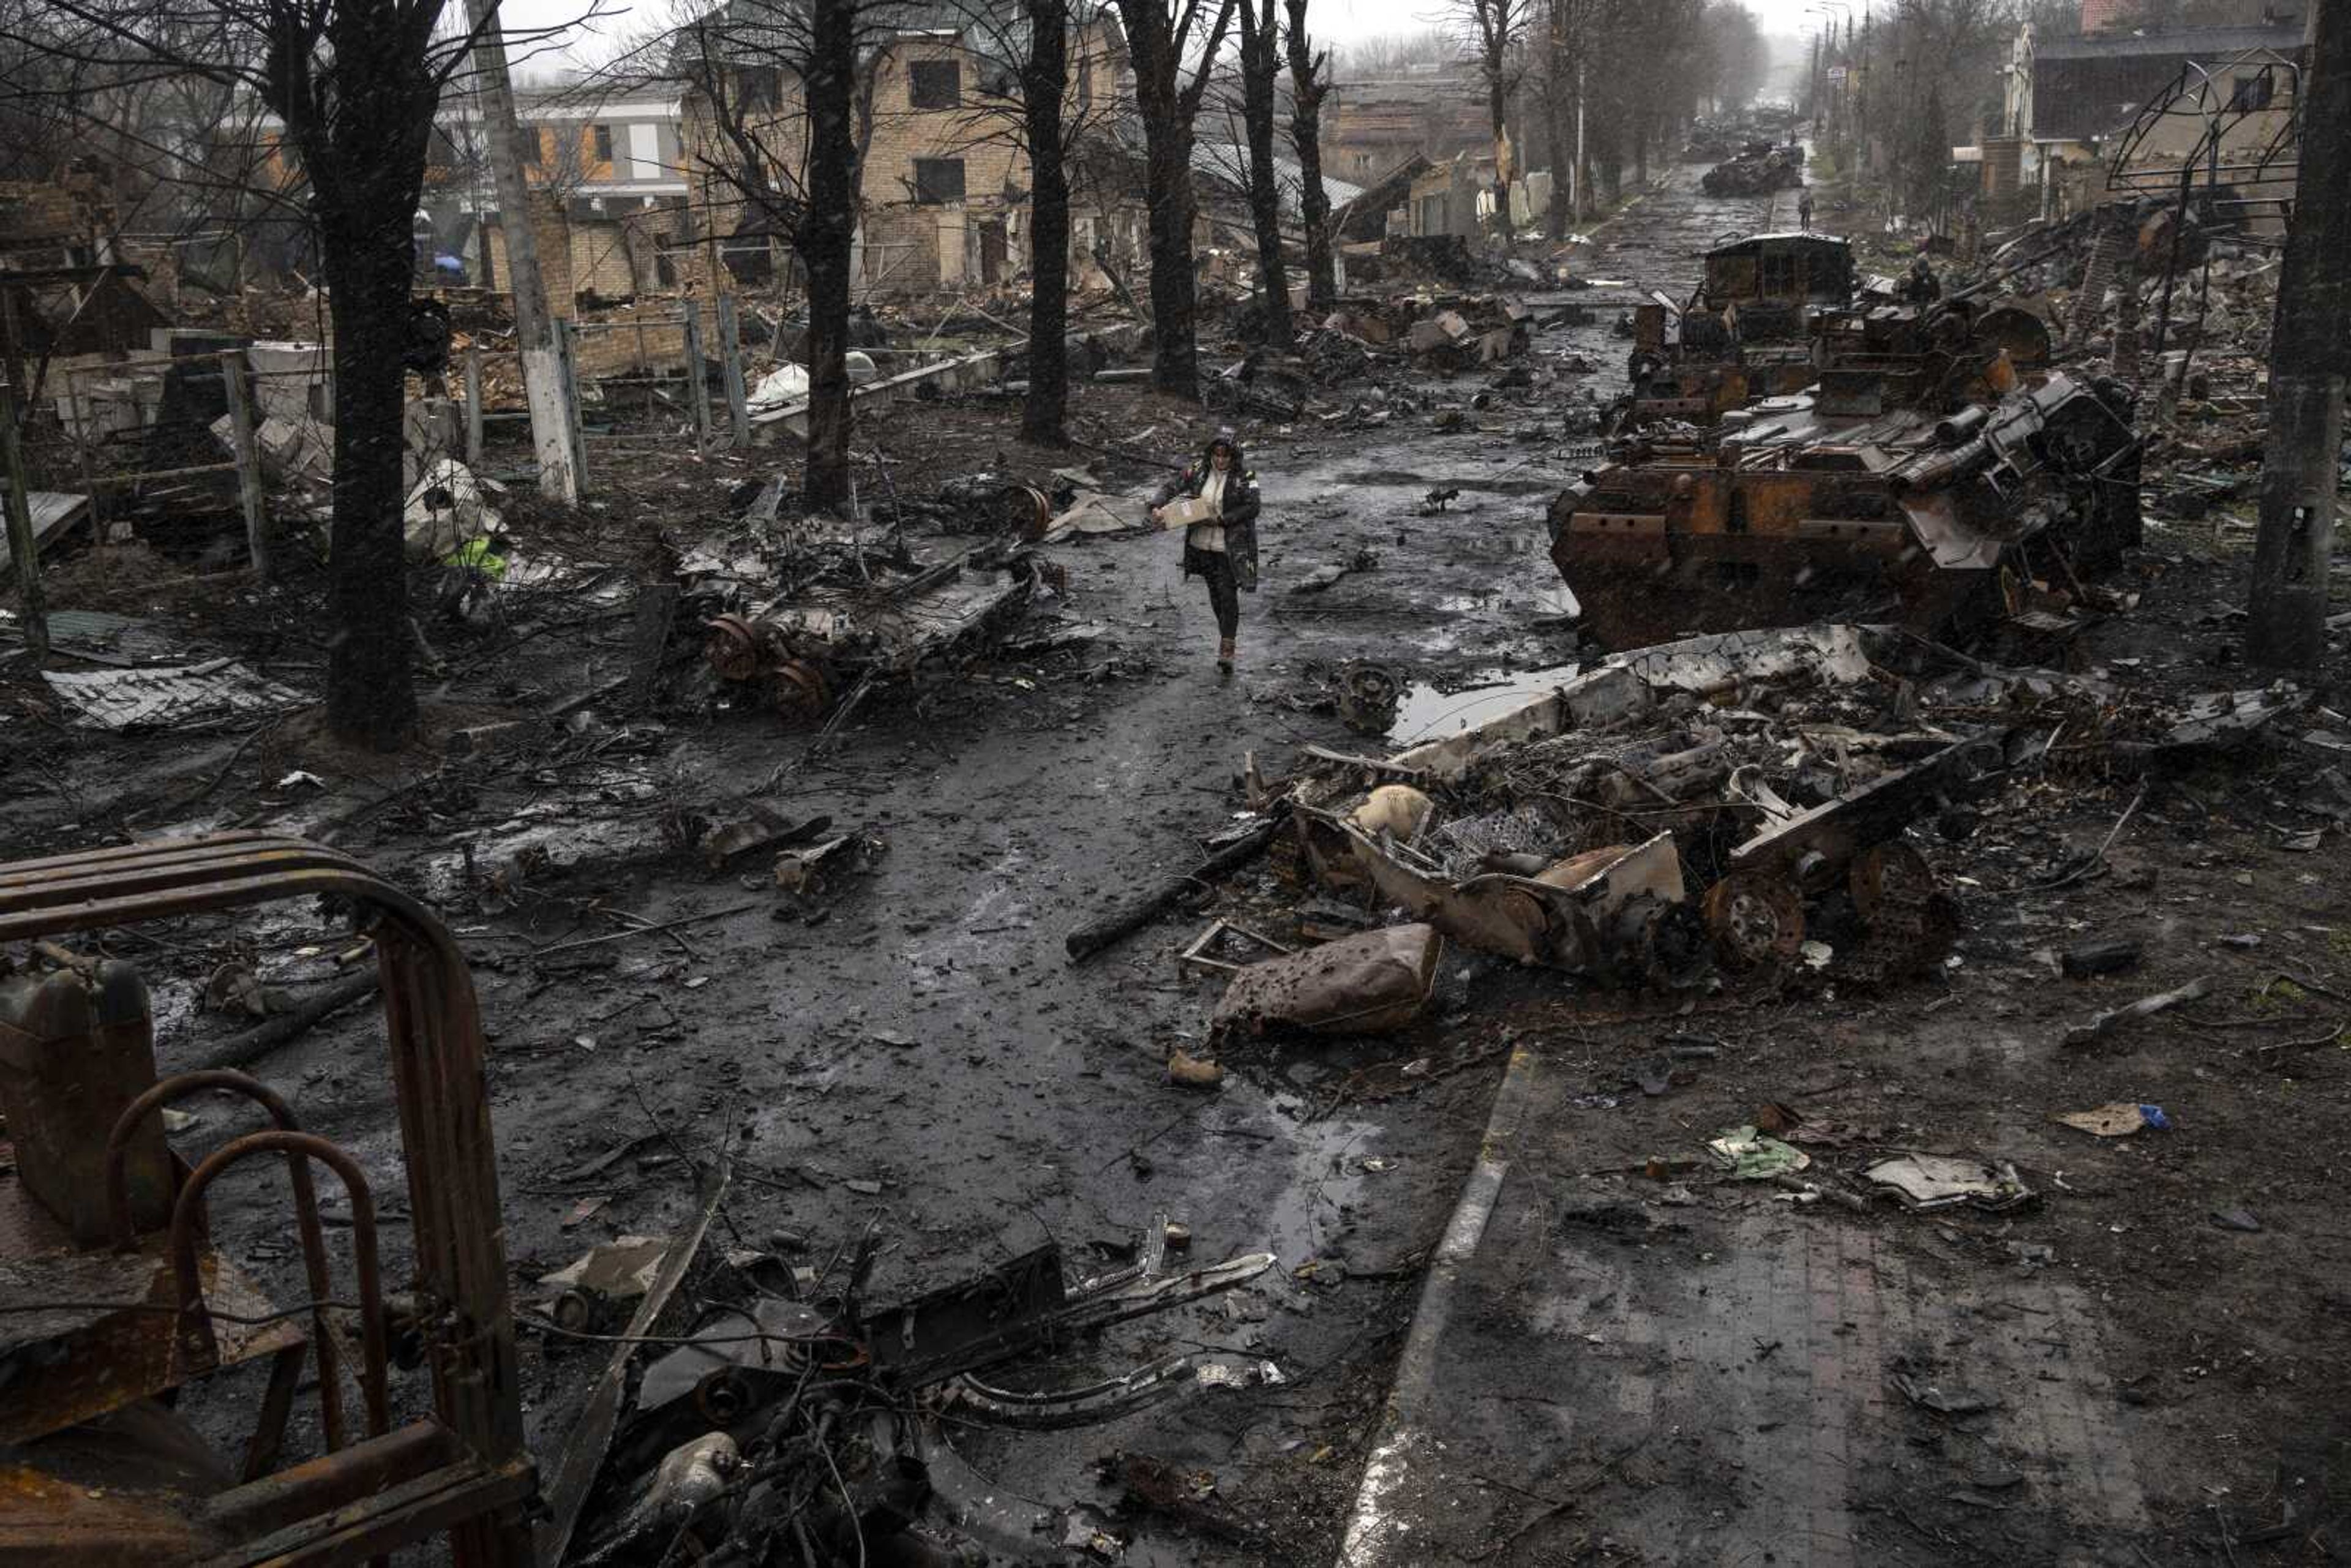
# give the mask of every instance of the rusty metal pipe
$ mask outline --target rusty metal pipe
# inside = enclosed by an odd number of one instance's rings
[[[110,1135],[105,1153],[107,1196],[119,1248],[135,1247],[135,1230],[130,1205],[125,1157],[130,1141],[146,1116],[196,1092],[218,1090],[239,1093],[261,1106],[279,1131],[302,1131],[291,1107],[270,1087],[247,1074],[229,1069],[208,1069],[177,1074],[149,1088],[126,1107]],[[311,1299],[321,1303],[329,1298],[331,1283],[315,1188],[305,1157],[289,1150],[287,1159]],[[337,1359],[326,1308],[322,1304],[314,1314],[315,1349],[318,1361],[322,1422],[326,1448],[331,1452],[343,1447],[342,1402]]]
[[[169,1242],[183,1315],[203,1312],[204,1301],[196,1252],[196,1223],[205,1188],[225,1170],[252,1154],[275,1151],[317,1159],[337,1173],[352,1205],[353,1240],[364,1350],[360,1375],[370,1436],[381,1437],[388,1428],[388,1344],[371,1191],[357,1162],[332,1142],[310,1134],[277,1129],[246,1134],[217,1149],[193,1171],[174,1207]]]

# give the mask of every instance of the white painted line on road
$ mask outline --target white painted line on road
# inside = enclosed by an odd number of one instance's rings
[[[1460,1278],[1473,1258],[1500,1194],[1532,1090],[1536,1058],[1528,1047],[1514,1049],[1494,1103],[1475,1165],[1438,1246],[1384,1407],[1380,1431],[1368,1460],[1338,1560],[1343,1568],[1388,1568],[1429,1561],[1415,1551],[1406,1493],[1416,1458],[1429,1443],[1421,1425],[1433,1392],[1436,1359]]]

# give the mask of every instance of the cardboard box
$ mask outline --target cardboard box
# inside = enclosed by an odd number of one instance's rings
[[[1161,509],[1160,517],[1162,528],[1171,531],[1187,528],[1193,524],[1215,521],[1217,517],[1205,499],[1197,497],[1180,497],[1168,503]]]

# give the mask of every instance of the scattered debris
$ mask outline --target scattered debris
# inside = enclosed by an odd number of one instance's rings
[[[1965,1204],[1992,1211],[2009,1210],[2031,1202],[2035,1195],[2022,1182],[2012,1166],[1970,1158],[1913,1154],[1888,1158],[1874,1164],[1864,1173],[1866,1179],[1896,1197],[1908,1209],[1926,1211]]]
[[[277,714],[308,705],[308,699],[301,693],[265,678],[231,659],[220,658],[192,664],[149,668],[68,672],[44,670],[42,678],[86,727],[116,731],[166,727],[183,732],[245,716]]]
[[[2066,1047],[2082,1047],[2095,1042],[2124,1023],[2148,1017],[2181,1004],[2208,997],[2211,988],[2210,977],[2198,977],[2173,989],[2151,995],[2128,1004],[2095,1014],[2087,1023],[2069,1028],[2061,1041]]]
[[[1812,1164],[1809,1156],[1792,1145],[1759,1132],[1753,1125],[1739,1127],[1709,1141],[1707,1146],[1718,1165],[1735,1180],[1768,1180],[1805,1169]]]
[[[1285,1027],[1322,1033],[1372,1034],[1400,1029],[1416,1019],[1431,993],[1444,945],[1436,928],[1408,924],[1343,938],[1301,953],[1252,965],[1234,977],[1214,1014],[1213,1030],[1219,1035]]]
[[[2084,1111],[2065,1113],[2053,1118],[2058,1122],[2103,1138],[2129,1136],[2146,1128],[2168,1130],[2171,1124],[2159,1106],[2126,1102],[2117,1102]]]

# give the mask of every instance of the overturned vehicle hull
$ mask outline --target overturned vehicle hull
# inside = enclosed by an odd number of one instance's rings
[[[1557,497],[1550,512],[1552,559],[1584,609],[1586,629],[1607,647],[1633,648],[1695,632],[1793,625],[1844,615],[1890,621],[1931,636],[1964,636],[2026,607],[2035,580],[2068,583],[2111,566],[2139,537],[2137,440],[2125,391],[2109,383],[2095,388],[2060,374],[1943,418],[1906,409],[1864,418],[1835,418],[1807,408],[1752,420],[1709,450],[1689,444],[1635,443]]]

